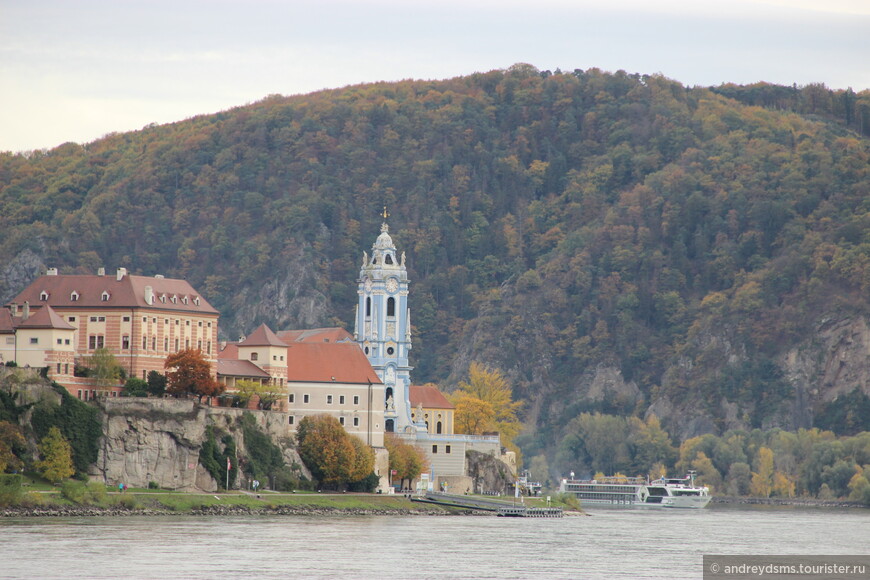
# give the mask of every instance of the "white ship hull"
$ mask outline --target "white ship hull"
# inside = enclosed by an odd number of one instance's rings
[[[559,492],[575,494],[582,504],[618,507],[666,508],[679,509],[700,509],[706,507],[711,500],[708,488],[696,486],[692,475],[686,478],[663,478],[652,482],[639,478],[606,478],[600,481],[594,480],[574,480],[562,479]]]

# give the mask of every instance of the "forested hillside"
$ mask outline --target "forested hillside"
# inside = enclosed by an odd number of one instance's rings
[[[0,297],[7,300],[47,266],[72,274],[124,267],[136,274],[185,277],[221,311],[221,337],[233,339],[264,321],[275,329],[351,324],[361,257],[378,235],[383,205],[390,209],[390,233],[410,266],[414,382],[434,381],[450,390],[475,360],[502,370],[511,380],[531,431],[522,444],[532,453],[554,447],[570,419],[593,411],[645,417],[651,408],[677,439],[734,428],[807,427],[828,421],[844,433],[868,428],[866,416],[856,418],[842,402],[867,405],[870,340],[870,146],[870,92],[832,91],[823,86],[690,88],[663,77],[598,71],[541,72],[527,64],[449,80],[371,84],[293,97],[274,96],[230,111],[29,154],[0,154]]]

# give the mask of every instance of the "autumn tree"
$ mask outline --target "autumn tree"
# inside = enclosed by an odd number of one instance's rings
[[[750,485],[750,493],[754,496],[766,498],[770,496],[773,489],[774,477],[774,466],[773,453],[768,447],[761,447],[758,452],[757,461],[757,471],[752,473],[752,477]]]
[[[57,427],[51,427],[48,434],[39,443],[39,452],[42,459],[35,464],[37,471],[47,480],[53,484],[72,476],[75,472],[72,459],[72,449],[69,443]]]
[[[26,449],[26,443],[20,426],[6,421],[0,421],[0,473],[7,471],[19,471],[23,466],[21,456]]]
[[[298,443],[297,449],[302,460],[317,480],[324,486],[334,488],[366,478],[372,471],[374,464],[374,453],[372,449],[361,442],[356,443],[353,436],[347,433],[337,419],[329,414],[305,416],[298,424],[296,435]]]
[[[167,392],[175,396],[194,394],[200,397],[207,396],[215,396],[220,394],[224,391],[225,387],[217,382],[212,373],[212,369],[201,351],[197,349],[184,349],[167,357],[163,367],[167,370]]]
[[[487,431],[497,431],[501,437],[502,444],[513,449],[513,440],[521,429],[522,425],[517,416],[517,412],[523,402],[512,400],[512,390],[505,377],[496,369],[491,369],[477,362],[472,362],[469,368],[469,377],[467,382],[459,382],[457,391],[452,394],[451,400],[457,408],[454,417],[455,425],[467,428],[469,434],[477,434]]]
[[[394,478],[398,478],[401,487],[405,489],[405,481],[408,480],[408,487],[428,466],[428,462],[424,452],[418,447],[404,441],[394,434],[386,434],[384,444],[389,454],[389,469],[395,473]]]
[[[123,369],[113,354],[107,348],[98,348],[94,352],[88,359],[88,365],[94,378],[98,386],[105,388],[117,385],[120,381],[124,373]]]
[[[286,393],[286,388],[273,383],[261,383],[257,381],[247,380],[241,380],[236,383],[236,394],[239,398],[240,406],[247,406],[248,402],[256,395],[259,399],[260,407],[264,409],[270,409],[273,404]]]

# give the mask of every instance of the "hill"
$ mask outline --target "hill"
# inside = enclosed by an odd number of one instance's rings
[[[414,380],[452,387],[474,359],[501,369],[512,381],[532,429],[522,443],[528,454],[554,448],[567,421],[585,411],[657,416],[678,439],[733,428],[806,427],[828,421],[842,431],[868,429],[865,417],[839,420],[870,394],[865,376],[870,348],[870,242],[868,235],[870,92],[832,91],[821,85],[690,88],[660,76],[581,70],[554,73],[518,64],[506,69],[446,80],[370,84],[292,97],[271,96],[250,106],[46,151],[0,155],[0,295],[5,301],[49,265],[70,273],[93,273],[99,266],[186,278],[221,312],[222,337],[232,339],[264,322],[277,329],[351,324],[359,262],[377,234],[383,205],[389,207],[392,239],[408,256],[414,336]]]

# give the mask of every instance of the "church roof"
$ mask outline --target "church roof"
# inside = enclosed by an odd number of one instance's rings
[[[355,343],[297,342],[288,346],[287,369],[287,382],[311,382],[355,384],[380,384],[381,380],[375,372],[361,348]]]
[[[435,385],[428,384],[426,385],[411,385],[409,388],[409,399],[412,407],[422,406],[423,408],[438,409],[455,409],[454,405],[450,403],[447,399]]]
[[[286,346],[286,342],[282,340],[265,324],[261,324],[258,328],[242,341],[238,342],[238,346],[252,347],[253,346],[275,346],[279,347]]]
[[[217,363],[217,375],[222,376],[249,377],[258,378],[264,378],[269,379],[270,375],[252,362],[245,360],[240,360],[224,359],[218,358]]]
[[[345,329],[338,327],[332,327],[330,328],[323,328],[303,330],[285,330],[277,332],[277,336],[284,342],[288,344],[298,342],[324,342],[339,343],[353,340],[352,335]]]

